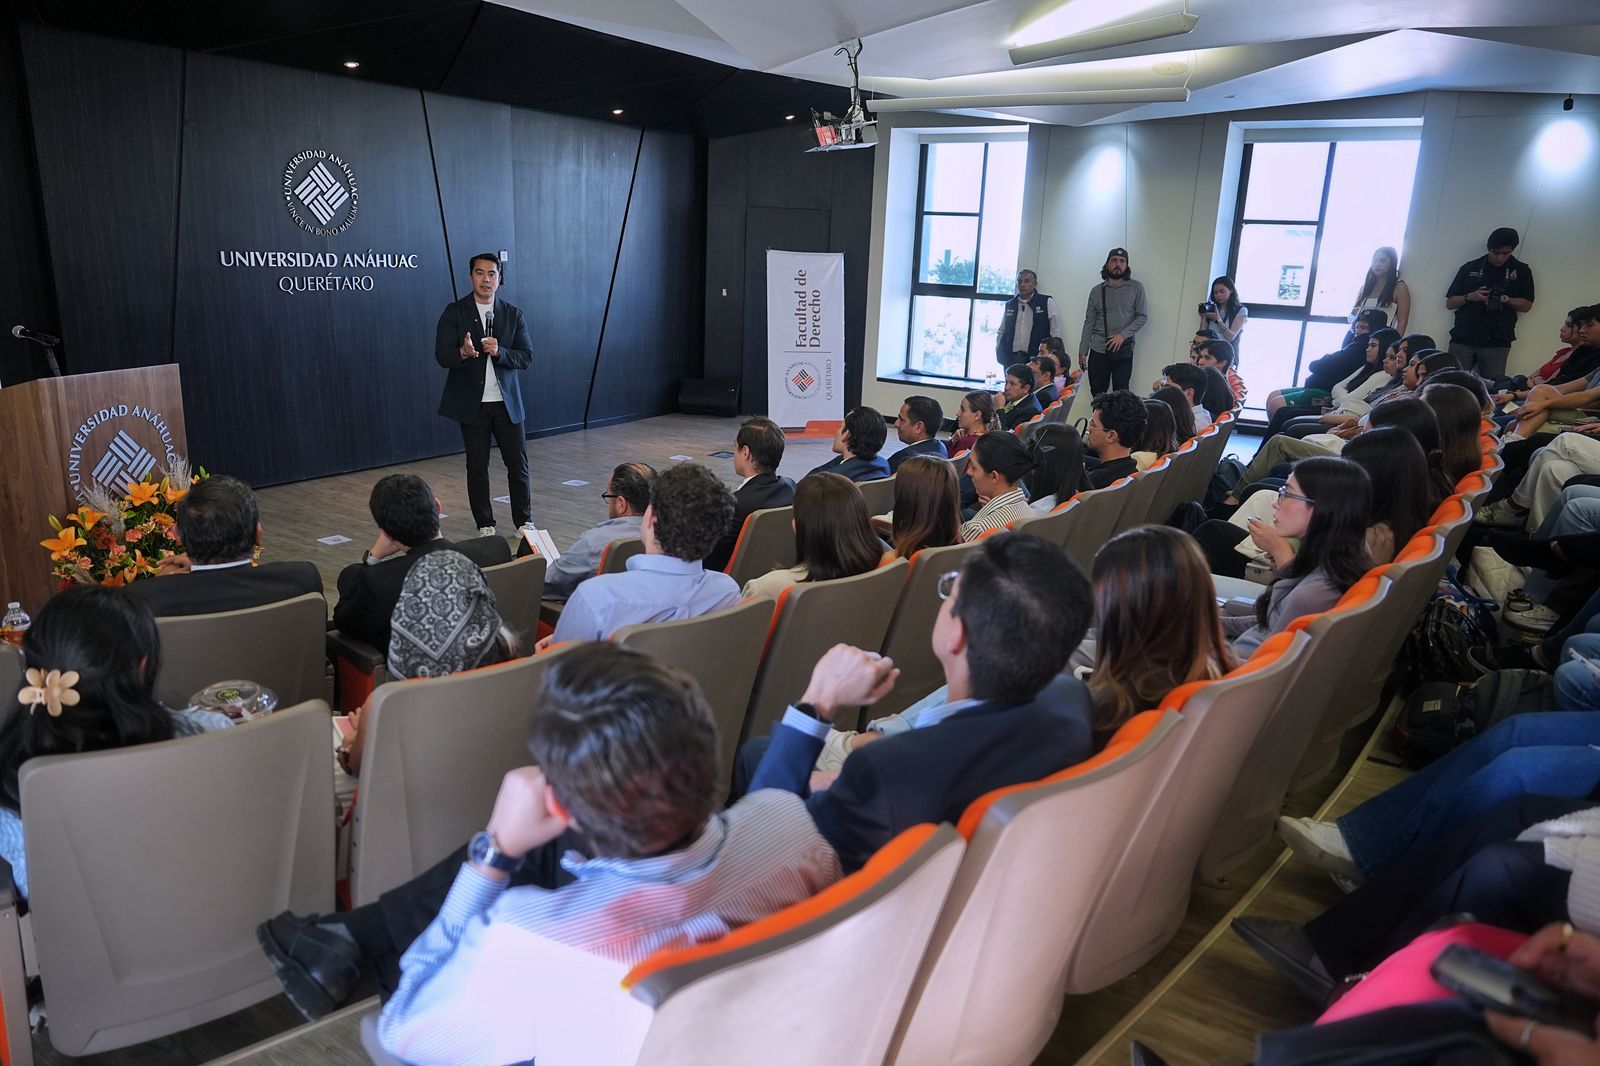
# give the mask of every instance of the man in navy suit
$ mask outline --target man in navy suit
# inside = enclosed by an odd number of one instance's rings
[[[501,280],[500,261],[492,253],[474,255],[469,266],[473,292],[444,308],[436,330],[436,361],[449,371],[439,407],[439,414],[460,423],[465,447],[470,508],[481,536],[496,533],[488,470],[491,438],[498,447],[507,471],[513,523],[521,529],[532,529],[531,482],[523,426],[525,415],[519,372],[530,366],[533,354],[525,318],[517,307],[495,296]]]
[[[920,712],[911,729],[855,748],[830,786],[818,792],[809,788],[812,769],[837,713],[874,702],[891,691],[899,674],[891,661],[874,652],[837,644],[818,661],[807,689],[776,727],[750,783],[750,791],[777,787],[803,796],[821,833],[834,847],[846,872],[856,870],[898,833],[921,822],[958,822],[967,805],[993,789],[1037,780],[1085,759],[1092,751],[1092,699],[1080,680],[1058,677],[1086,631],[1091,613],[1090,583],[1059,546],[1024,534],[1002,534],[983,540],[961,569],[940,581],[941,606],[931,639],[949,685],[949,703]]]
[[[755,511],[793,505],[795,486],[792,480],[776,473],[784,453],[786,442],[783,430],[769,418],[755,417],[745,421],[737,432],[733,462],[735,473],[744,479],[734,493],[735,509],[732,525],[704,562],[706,570],[726,570],[746,518]]]
[[[835,436],[832,446],[835,458],[813,469],[809,473],[833,472],[855,482],[879,480],[890,476],[889,462],[879,454],[887,439],[887,428],[881,413],[869,407],[858,407],[848,412]]]
[[[924,395],[913,395],[905,399],[894,424],[898,438],[904,447],[887,458],[890,475],[896,474],[900,466],[905,460],[917,455],[925,455],[943,459],[947,457],[946,445],[936,438],[943,422],[942,408],[934,398]]]

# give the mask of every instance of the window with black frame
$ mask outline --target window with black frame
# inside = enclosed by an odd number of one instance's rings
[[[1240,372],[1250,385],[1248,410],[1260,411],[1270,391],[1299,385],[1311,360],[1340,348],[1377,249],[1402,247],[1420,143],[1414,136],[1385,138],[1247,143],[1243,152],[1229,265],[1240,301],[1249,308],[1249,325],[1240,339]]]
[[[930,141],[921,146],[908,346],[905,370],[910,374],[953,379],[983,378],[996,364],[993,347],[1006,300],[1015,293],[1028,141],[1024,135],[991,140]]]

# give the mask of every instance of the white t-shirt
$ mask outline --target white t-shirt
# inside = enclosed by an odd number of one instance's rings
[[[486,368],[483,393],[481,399],[483,403],[500,402],[503,398],[493,364],[493,358],[488,356],[481,357],[490,360],[490,365]],[[486,319],[493,310],[493,304],[475,303],[480,319],[480,324],[484,325],[487,333]]]

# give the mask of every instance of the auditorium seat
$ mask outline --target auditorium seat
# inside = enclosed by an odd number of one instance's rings
[[[1121,528],[1121,515],[1132,494],[1133,479],[1123,478],[1102,489],[1081,492],[1057,508],[1055,513],[1069,516],[1060,542],[1070,558],[1087,574],[1091,572],[1094,555],[1105,542]]]
[[[1196,436],[1186,441],[1175,451],[1164,457],[1167,465],[1160,477],[1160,485],[1148,504],[1146,522],[1165,524],[1178,504],[1184,501],[1184,494],[1195,481],[1199,465],[1203,460],[1200,437]],[[1209,482],[1209,472],[1205,477]]]
[[[0,702],[4,704],[0,709],[0,727],[16,709],[15,701],[10,697],[21,688],[24,670],[20,648],[11,644],[0,642],[0,697],[4,697]]]
[[[892,476],[888,478],[856,483],[867,507],[868,515],[881,515],[893,510],[895,482]]]
[[[1187,473],[1174,505],[1185,502],[1200,502],[1204,500],[1221,459],[1230,430],[1228,425],[1219,421],[1208,427],[1198,435],[1199,453]]]
[[[760,664],[762,650],[776,604],[769,597],[757,596],[724,610],[682,621],[628,625],[612,633],[612,641],[643,651],[683,669],[698,682],[711,709],[718,728],[722,784],[731,787],[736,748]]]
[[[1040,781],[992,791],[969,805],[957,828],[969,844],[897,1028],[889,1062],[906,1066],[935,1063],[983,1066],[1031,1063],[1050,1037],[1062,1012],[1067,966],[1101,886],[1101,873],[1125,849],[1177,736],[1178,714],[1149,710],[1128,721],[1098,755]]]
[[[768,1066],[878,1066],[883,1062],[898,1015],[960,862],[964,843],[950,826],[921,825],[905,831],[880,850],[863,868],[811,898],[707,943],[659,951],[632,969],[538,937],[519,942],[517,957],[503,962],[517,970],[482,993],[503,996],[508,1016],[534,1020],[535,1037],[490,1048],[485,1061],[537,1061],[540,1066],[695,1066],[758,1062]],[[377,1064],[391,1066],[401,1061],[377,1047],[375,1015],[362,1022],[362,1043]],[[826,1010],[803,1009],[802,999],[826,1002]]]
[[[1166,516],[1154,517],[1152,506],[1155,502],[1172,461],[1171,455],[1161,458],[1145,470],[1131,476],[1132,483],[1115,531],[1119,532],[1141,525],[1164,520]]]
[[[945,683],[943,670],[932,650],[932,631],[941,603],[937,591],[939,580],[945,573],[960,570],[977,542],[921,549],[912,556],[881,646],[883,655],[891,659],[901,672],[893,691],[863,712],[861,726],[873,719],[904,710]]]
[[[637,555],[644,554],[645,548],[642,539],[637,537],[627,537],[609,543],[603,548],[596,574],[608,574],[625,572],[627,561]]]
[[[773,570],[794,566],[798,558],[793,526],[794,515],[792,506],[756,510],[746,518],[725,571],[742,588],[750,581]]]
[[[797,583],[782,590],[767,634],[761,664],[739,741],[766,734],[788,705],[802,695],[817,661],[832,645],[843,643],[866,649],[881,648],[908,570],[905,560],[898,558],[867,573],[829,581]]]
[[[193,695],[214,682],[243,679],[266,686],[276,693],[281,707],[325,697],[327,604],[321,593],[309,593],[279,602],[235,611],[157,618],[162,651],[161,667],[155,686],[157,699],[169,707],[186,707]]]
[[[9,1066],[27,1066],[33,1061],[22,967],[40,976],[48,999],[49,1041],[61,1054],[80,1057],[163,1037],[277,996],[282,989],[255,939],[255,926],[281,911],[326,912],[333,906],[334,830],[328,706],[318,699],[230,729],[160,743],[30,760],[19,773],[29,867],[30,913],[19,925],[17,900],[9,894],[0,907],[0,996]]]
[[[359,906],[428,869],[462,845],[485,823],[505,773],[531,763],[527,742],[536,692],[545,669],[578,643],[568,643],[538,655],[445,677],[391,682],[372,693],[351,830],[350,892],[353,905]]]
[[[495,598],[495,606],[504,624],[514,634],[523,653],[528,653],[537,638],[540,605],[548,562],[542,556],[530,555],[501,564],[484,568],[482,572]]]

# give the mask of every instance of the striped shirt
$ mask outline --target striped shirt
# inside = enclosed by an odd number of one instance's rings
[[[968,521],[959,528],[962,541],[967,542],[976,540],[987,531],[1009,525],[1016,518],[1031,515],[1026,497],[1020,488],[992,498]]]
[[[402,956],[400,986],[381,1012],[379,1030],[382,1046],[409,1063],[485,1064],[532,1058],[537,1049],[533,1018],[506,1014],[472,989],[525,987],[530,980],[525,954],[514,950],[531,933],[628,966],[660,950],[717,940],[729,931],[812,896],[842,875],[838,857],[813,824],[803,799],[788,792],[763,789],[713,817],[691,845],[668,854],[642,859],[590,858],[569,851],[561,863],[577,880],[555,891],[529,886],[510,888],[464,864],[435,920]]]

